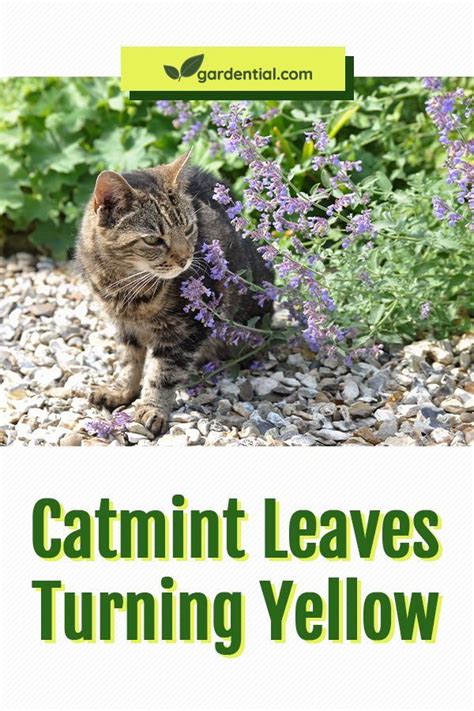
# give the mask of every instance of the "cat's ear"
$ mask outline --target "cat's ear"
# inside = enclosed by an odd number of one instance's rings
[[[129,196],[133,195],[134,191],[125,178],[115,171],[106,170],[100,173],[97,179],[94,192],[94,211],[97,212],[99,208],[107,204],[114,204]]]
[[[177,158],[172,162],[161,167],[166,181],[170,188],[180,187],[184,185],[185,181],[182,172],[190,157],[192,152],[192,147],[185,153]]]

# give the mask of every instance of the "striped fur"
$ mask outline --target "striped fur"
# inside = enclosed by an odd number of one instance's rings
[[[93,387],[91,398],[93,403],[111,410],[135,400],[135,418],[156,434],[165,432],[177,387],[185,382],[196,363],[212,357],[213,344],[205,328],[190,314],[184,313],[180,288],[182,281],[192,276],[204,275],[206,285],[218,293],[222,287],[210,278],[207,265],[198,252],[203,243],[219,240],[232,271],[246,270],[255,283],[272,280],[272,273],[265,265],[250,240],[244,240],[235,232],[223,208],[211,199],[217,178],[196,168],[185,167],[186,155],[171,164],[151,169],[120,174],[107,171],[99,176],[93,196],[86,208],[76,248],[76,258],[84,276],[107,315],[116,324],[121,368],[110,385]],[[223,291],[223,307],[230,318],[243,323],[263,313],[251,295],[239,295],[233,285]]]

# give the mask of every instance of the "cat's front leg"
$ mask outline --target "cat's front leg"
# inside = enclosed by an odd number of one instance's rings
[[[90,397],[91,402],[99,407],[104,406],[110,411],[122,405],[127,405],[137,398],[140,392],[140,386],[146,353],[146,348],[141,345],[136,335],[121,329],[118,334],[118,339],[120,346],[120,369],[112,383],[105,385],[93,386]]]
[[[186,380],[194,365],[196,353],[194,349],[187,350],[179,347],[172,349],[165,347],[155,346],[146,369],[140,400],[135,403],[135,419],[141,423],[154,434],[163,434],[167,429],[169,417],[175,398],[176,388]]]

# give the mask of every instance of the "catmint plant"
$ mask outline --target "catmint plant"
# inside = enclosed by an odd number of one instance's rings
[[[97,436],[103,439],[107,439],[109,436],[117,434],[126,430],[128,424],[133,421],[133,417],[123,410],[114,414],[110,420],[104,420],[100,419],[90,420],[85,423],[84,427],[88,434]]]
[[[436,126],[440,142],[446,150],[446,157],[445,166],[448,172],[446,182],[454,187],[453,201],[449,203],[436,195],[433,199],[433,212],[436,218],[447,221],[450,227],[469,225],[470,229],[474,231],[474,166],[472,162],[472,156],[474,152],[474,139],[468,137],[468,133],[472,125],[473,107],[472,98],[467,96],[463,88],[459,88],[453,91],[444,91],[442,81],[436,78],[424,78],[423,83],[424,87],[430,90],[432,94],[426,103],[426,111]]]
[[[237,283],[241,292],[252,291],[255,299],[262,305],[265,300],[278,301],[280,306],[288,309],[291,319],[290,338],[302,339],[311,350],[329,352],[342,351],[342,344],[352,333],[338,325],[336,319],[336,304],[325,284],[320,264],[323,258],[317,251],[318,245],[336,225],[341,228],[340,250],[346,250],[357,240],[372,241],[376,235],[366,195],[360,194],[351,179],[351,173],[361,170],[361,162],[343,160],[330,150],[331,144],[324,121],[316,121],[305,137],[319,152],[312,162],[313,170],[320,171],[324,168],[330,177],[328,186],[319,185],[310,195],[297,191],[284,173],[278,161],[264,157],[264,152],[271,139],[255,128],[255,121],[245,104],[232,104],[227,110],[221,104],[213,104],[211,119],[227,153],[238,153],[248,167],[242,201],[235,201],[226,186],[217,183],[213,198],[224,207],[234,227],[244,238],[256,241],[260,252],[265,261],[274,267],[278,282],[257,287],[243,277],[230,273],[217,242],[203,247],[204,258],[209,265],[211,277],[226,284],[230,281]],[[218,297],[204,286],[202,277],[192,277],[183,284],[182,294],[188,302],[184,310],[194,312],[196,318],[209,327],[213,335],[238,343],[244,341],[253,344],[264,339],[264,331],[244,324],[231,324],[220,321]],[[281,236],[290,236],[284,247],[281,243]]]
[[[331,115],[316,110],[309,121],[300,109],[296,121],[304,123],[290,147],[278,127],[286,124],[278,112],[285,111],[286,103],[262,110],[253,103],[161,102],[158,108],[171,118],[185,143],[198,137],[210,157],[217,157],[217,166],[236,166],[241,176],[236,200],[226,185],[217,182],[213,198],[223,207],[237,232],[245,239],[254,239],[263,258],[275,270],[275,284],[254,285],[246,274],[232,274],[217,242],[205,246],[201,257],[208,263],[211,277],[216,281],[237,284],[241,293],[249,292],[260,305],[271,300],[288,313],[286,330],[277,332],[267,323],[232,324],[220,310],[220,297],[197,275],[183,283],[184,308],[208,327],[214,336],[235,344],[247,343],[256,351],[276,338],[304,346],[316,353],[339,355],[348,362],[368,354],[377,357],[382,350],[376,339],[401,343],[406,332],[422,334],[428,325],[443,317],[447,324],[458,311],[452,300],[447,311],[438,304],[440,293],[435,280],[419,280],[416,274],[437,259],[439,274],[450,272],[444,249],[452,248],[445,231],[456,231],[461,265],[465,257],[467,227],[472,226],[474,141],[470,138],[469,125],[472,115],[472,101],[464,88],[445,90],[441,79],[427,78],[421,84],[431,93],[426,102],[426,114],[435,125],[445,156],[447,190],[436,190],[435,163],[428,191],[421,172],[407,177],[404,190],[395,189],[387,174],[368,175],[361,157],[345,138],[337,151]],[[433,218],[442,222],[440,229],[427,216],[431,200]],[[300,165],[294,165],[294,151],[301,151]],[[398,131],[396,126],[389,125],[386,133]],[[429,122],[416,118],[429,131]],[[423,92],[418,92],[416,100],[423,101]],[[354,143],[362,143],[356,132]]]

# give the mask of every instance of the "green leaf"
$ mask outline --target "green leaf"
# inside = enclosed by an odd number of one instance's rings
[[[19,186],[13,179],[6,163],[2,161],[0,164],[0,215],[8,211],[8,210],[17,209],[21,207],[23,203],[23,197],[24,195]]]
[[[84,149],[81,146],[79,142],[75,142],[68,145],[61,151],[49,165],[50,169],[60,173],[69,173],[79,164],[85,162],[86,156]]]
[[[271,337],[272,341],[278,341],[285,342],[285,344],[288,340],[288,334],[286,330],[281,330],[283,331],[274,330]]]
[[[120,112],[124,110],[125,106],[125,98],[121,93],[119,95],[112,97],[108,100],[108,106],[114,111]]]
[[[40,223],[29,237],[30,241],[37,246],[45,248],[56,260],[65,260],[68,256],[68,250],[72,247],[75,229],[72,225],[63,224],[56,225],[51,221]]]
[[[180,75],[178,69],[177,70],[174,66],[168,65],[163,65],[163,67],[166,73],[170,78],[175,80],[180,78],[179,77]]]
[[[306,113],[300,109],[295,108],[291,110],[291,116],[300,121],[306,121],[308,117]]]
[[[125,129],[117,128],[113,130],[101,138],[97,139],[94,143],[94,148],[96,152],[96,156],[99,160],[97,164],[97,169],[108,169],[121,171],[139,169],[147,166],[151,164],[152,160],[149,153],[148,146],[155,141],[155,137],[143,127],[138,127],[129,132]]]
[[[381,333],[379,334],[378,335],[378,340],[381,341],[392,344],[399,344],[403,343],[403,338],[399,335],[401,334],[385,333]]]
[[[387,308],[385,304],[377,304],[371,311],[368,318],[368,322],[372,325],[376,324],[380,321],[384,314]]]
[[[392,183],[388,177],[383,173],[379,171],[377,173],[377,180],[378,184],[382,191],[386,192],[390,192],[392,189]]]
[[[331,187],[331,180],[329,172],[324,168],[322,168],[320,173],[321,177],[321,182],[323,186],[327,188]]]
[[[22,131],[19,125],[7,128],[3,128],[0,133],[0,148],[7,150],[12,150],[21,145],[22,141]]]
[[[350,120],[360,109],[360,105],[355,105],[349,107],[339,118],[335,123],[331,129],[328,134],[330,138],[334,138],[339,132]]]
[[[189,77],[194,75],[199,69],[204,59],[204,54],[199,54],[186,59],[183,63],[181,67],[181,76],[185,77]]]
[[[310,141],[306,141],[303,145],[303,147],[301,155],[301,159],[303,163],[309,159],[310,158],[311,158],[314,153],[314,143],[311,139]]]
[[[43,221],[47,221],[51,218],[55,208],[57,208],[57,202],[41,195],[23,194],[23,204],[20,213],[17,218],[17,223],[19,227],[25,229],[31,225],[31,223],[37,220]]]

